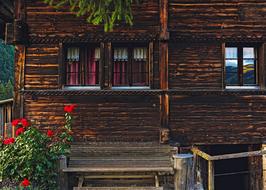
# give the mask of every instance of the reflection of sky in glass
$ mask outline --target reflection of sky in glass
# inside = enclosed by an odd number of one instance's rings
[[[232,58],[230,59],[234,58],[233,59],[236,58],[237,58],[237,48],[235,47],[229,47],[231,48],[226,48],[226,57],[227,59]]]
[[[230,66],[233,67],[237,67],[238,65],[238,61],[236,60],[226,60],[226,67]]]
[[[253,67],[254,63],[254,60],[243,60],[243,64],[244,66],[247,65],[252,65]]]
[[[243,58],[255,58],[254,52],[254,48],[250,47],[247,48],[246,46],[244,49],[243,47]]]

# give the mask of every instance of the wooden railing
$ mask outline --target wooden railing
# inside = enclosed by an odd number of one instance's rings
[[[207,170],[208,178],[208,190],[214,190],[214,163],[212,162],[219,160],[233,159],[240,158],[256,156],[259,156],[266,155],[266,150],[262,150],[245,152],[237,153],[227,154],[212,156],[202,151],[196,147],[193,147],[191,150],[195,156],[193,157],[196,157],[197,156],[202,158],[208,162],[208,172]]]
[[[0,103],[0,136],[7,137],[15,136],[14,135],[14,131],[11,125],[12,117],[12,111],[13,103],[13,99],[8,99],[6,100],[1,100]]]

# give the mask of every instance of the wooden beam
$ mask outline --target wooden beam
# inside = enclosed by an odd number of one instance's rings
[[[58,71],[58,81],[59,83],[58,88],[61,89],[62,89],[66,81],[65,82],[66,77],[65,72],[64,54],[64,48],[63,43],[59,43],[58,61],[59,68]]]
[[[211,156],[208,154],[202,151],[195,147],[194,146],[191,150],[193,154],[197,154],[195,155],[199,156],[208,161],[212,160],[212,156]]]
[[[104,81],[103,88],[106,89],[111,89],[112,85],[112,67],[113,69],[112,64],[112,47],[110,42],[104,44],[105,48],[104,47],[105,51],[105,55],[104,59],[105,59],[104,69],[103,73],[104,71]]]
[[[19,118],[23,117],[23,98],[20,92],[20,90],[23,90],[24,88],[24,80],[25,54],[26,49],[25,46],[21,45],[17,45],[15,48],[15,77],[14,92],[14,96],[13,113],[14,118]]]
[[[106,84],[105,83],[105,56],[104,58],[105,54],[105,44],[106,43],[102,42],[100,44],[100,56],[99,69],[100,67],[99,71],[100,69],[99,78],[99,82],[101,89],[105,89],[104,88]]]
[[[222,155],[212,156],[202,151],[195,147],[194,146],[191,150],[193,153],[203,158],[208,161],[222,160],[229,159],[242,158],[247,157],[258,156],[265,155],[266,154],[266,150],[253,151],[247,152],[238,153],[226,154]]]
[[[168,0],[160,0],[160,22],[161,26],[160,39],[163,40],[167,40],[169,39],[168,24]]]
[[[266,43],[264,43],[259,47],[258,52],[259,50],[258,54],[259,58],[258,56],[257,72],[258,70],[258,83],[261,89],[261,90],[265,90],[265,73],[266,67],[265,69],[266,65]]]
[[[215,156],[211,156],[211,160],[221,160],[230,159],[241,158],[248,157],[257,156],[261,156],[266,154],[266,150],[258,150],[260,151],[255,151],[245,152],[239,153],[227,154]]]
[[[208,190],[214,190],[214,164],[213,166],[214,162],[212,161],[208,161]]]

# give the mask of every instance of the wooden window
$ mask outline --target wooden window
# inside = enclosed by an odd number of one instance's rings
[[[66,66],[65,70],[66,76],[65,74],[66,79],[65,82],[67,86],[98,86],[99,84],[99,70],[100,52],[100,48],[96,46],[91,47],[85,46],[71,46],[66,48],[66,57],[65,62],[66,62],[65,66]]]
[[[231,46],[225,48],[225,80],[226,86],[254,86],[258,85],[258,79],[257,74],[258,76],[257,66],[258,60],[257,49],[256,47],[246,46]]]
[[[113,86],[149,86],[149,70],[148,51],[148,47],[144,46],[140,46],[126,47],[119,46],[113,48],[113,69],[112,82]]]

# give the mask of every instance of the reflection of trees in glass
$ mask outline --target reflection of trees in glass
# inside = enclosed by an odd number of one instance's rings
[[[11,98],[13,95],[14,73],[14,47],[12,46],[5,45],[3,41],[1,39],[0,41],[0,99],[4,99]]]

